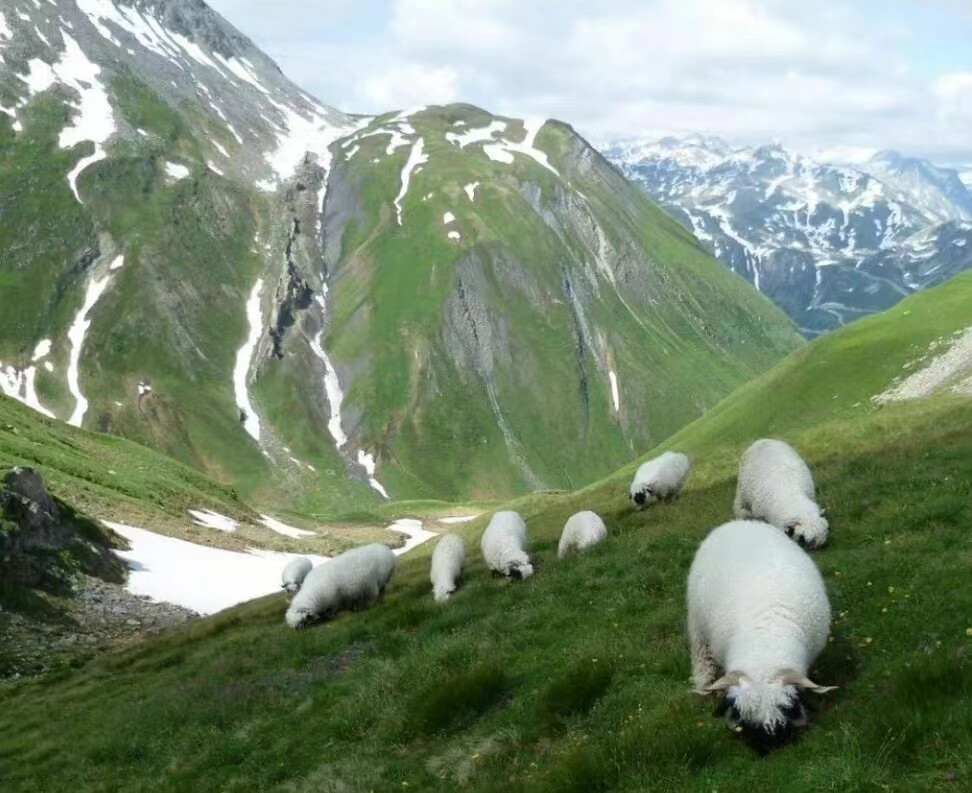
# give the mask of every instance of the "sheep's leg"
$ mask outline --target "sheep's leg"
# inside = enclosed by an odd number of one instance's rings
[[[733,506],[733,512],[737,520],[747,520],[753,517],[750,505],[743,496],[741,489],[737,488]]]
[[[694,685],[697,690],[702,691],[718,679],[718,668],[712,657],[710,649],[704,643],[693,640],[691,646],[692,673]]]

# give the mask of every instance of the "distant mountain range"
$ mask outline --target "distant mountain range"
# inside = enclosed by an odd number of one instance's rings
[[[972,266],[972,195],[956,171],[891,151],[879,152],[862,164],[849,165],[815,161],[776,144],[735,149],[717,137],[691,136],[646,142],[624,142],[607,146],[603,153],[696,236],[718,258],[784,309],[805,335],[812,337],[889,306],[908,294],[935,285]]]

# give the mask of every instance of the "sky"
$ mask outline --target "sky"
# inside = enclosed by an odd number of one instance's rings
[[[566,121],[594,143],[694,133],[716,134],[739,146],[777,141],[805,153],[852,160],[878,149],[891,148],[972,171],[972,0],[817,0],[807,3],[784,0],[329,0],[208,0],[213,7],[273,58],[293,81],[325,103],[350,112],[371,113],[464,100],[501,115],[553,117]]]

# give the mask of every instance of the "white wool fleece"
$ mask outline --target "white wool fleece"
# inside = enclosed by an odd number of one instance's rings
[[[455,591],[465,563],[466,553],[464,541],[461,537],[455,534],[447,534],[438,541],[432,555],[430,575],[435,601],[444,601]]]
[[[487,567],[500,574],[517,578],[527,578],[533,574],[533,566],[526,551],[527,541],[527,527],[523,519],[518,513],[511,511],[501,511],[494,514],[481,539],[481,550]]]
[[[739,673],[743,678],[727,690],[744,722],[771,731],[785,723],[785,708],[796,699],[796,687],[779,680],[786,672],[805,677],[814,660],[826,645],[830,627],[831,611],[824,581],[810,555],[769,524],[757,521],[732,521],[713,530],[700,545],[689,571],[687,592],[688,624],[694,683],[700,691],[713,684],[719,674]]]
[[[691,464],[689,459],[685,454],[669,451],[642,464],[638,469],[631,484],[629,494],[631,499],[639,509],[663,499],[669,499],[677,496],[683,488],[690,472]]]
[[[595,513],[591,511],[581,511],[571,516],[567,521],[562,532],[558,547],[558,558],[562,559],[572,550],[582,550],[601,542],[607,537],[607,529],[602,519]]]
[[[829,525],[815,499],[815,487],[812,474],[807,464],[793,448],[783,441],[772,439],[761,439],[752,444],[744,453],[740,461],[737,488],[733,506],[734,517],[741,520],[752,519],[764,520],[782,530],[805,548],[811,549],[822,546],[828,539]]]
[[[292,595],[298,591],[303,581],[312,568],[312,563],[306,557],[295,557],[288,562],[282,571],[281,580],[281,585],[284,590]]]
[[[308,574],[286,613],[286,623],[297,630],[340,610],[378,598],[384,590],[396,566],[396,557],[389,547],[381,544],[372,544],[350,550],[314,567]]]

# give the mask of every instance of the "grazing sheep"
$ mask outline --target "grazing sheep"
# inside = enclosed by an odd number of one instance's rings
[[[286,565],[283,570],[281,578],[281,585],[284,590],[292,596],[297,593],[303,581],[312,568],[312,563],[306,557],[294,557]]]
[[[481,539],[481,550],[487,566],[496,573],[522,580],[532,575],[534,571],[530,558],[526,551],[527,539],[527,527],[521,516],[517,512],[501,511],[494,514]]]
[[[782,530],[807,550],[822,546],[828,539],[828,522],[815,500],[815,485],[810,469],[797,452],[785,442],[772,439],[761,439],[752,444],[743,455],[740,462],[737,488],[733,506],[734,517],[741,520],[752,519],[764,520]]]
[[[383,592],[396,567],[396,556],[387,546],[380,544],[372,544],[347,551],[313,568],[307,576],[286,613],[286,623],[294,629],[300,629],[337,612],[378,598]]]
[[[712,530],[701,544],[689,570],[687,600],[693,676],[697,693],[709,694],[727,690],[725,702],[731,727],[765,749],[782,742],[807,722],[801,696],[807,690],[822,694],[835,688],[816,685],[807,676],[808,669],[827,643],[831,612],[824,581],[810,556],[769,524],[758,521],[732,521]]]
[[[446,534],[438,542],[432,555],[430,577],[433,588],[435,601],[443,601],[449,598],[456,588],[464,566],[466,554],[465,545],[461,537],[455,534]]]
[[[678,496],[684,486],[689,474],[691,464],[689,459],[685,454],[674,452],[666,452],[659,456],[646,462],[638,468],[630,488],[630,497],[639,510],[659,500],[669,500]]]
[[[607,536],[607,530],[603,521],[597,514],[591,511],[581,511],[571,516],[567,521],[562,532],[558,547],[558,558],[562,559],[573,549],[580,551],[603,541]]]

